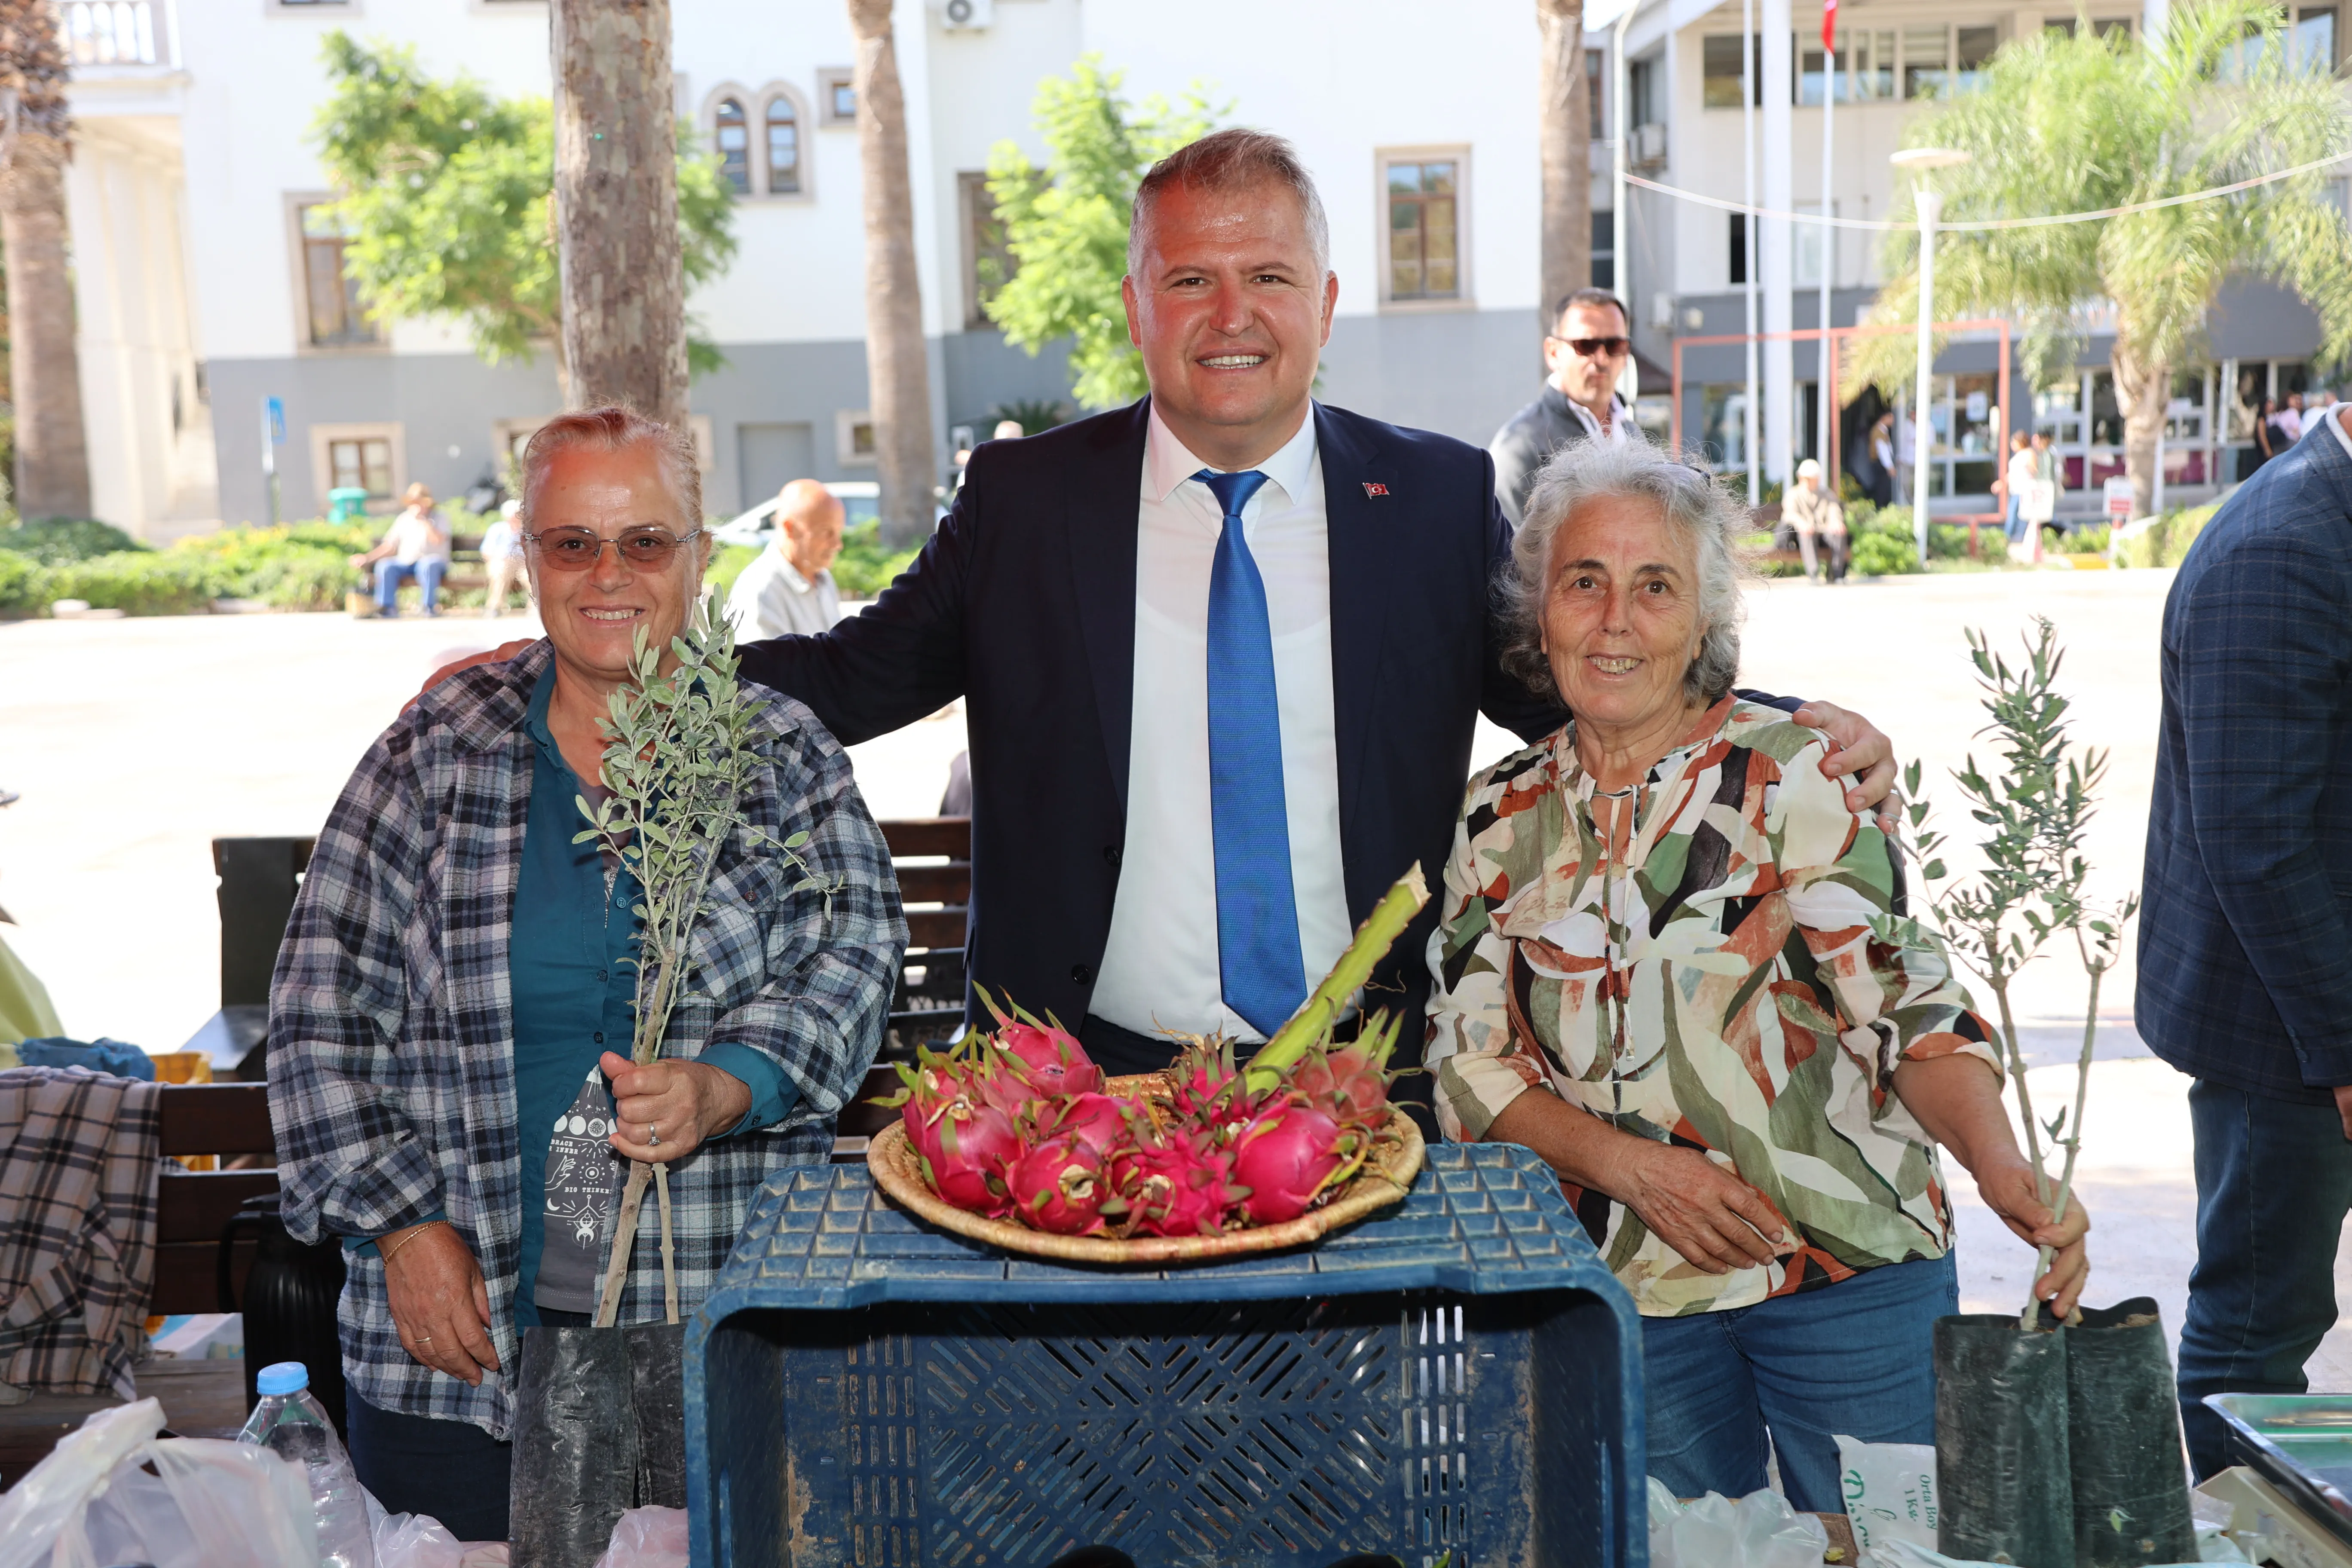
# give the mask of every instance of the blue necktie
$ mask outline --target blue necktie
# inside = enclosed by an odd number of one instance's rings
[[[1224,516],[1209,594],[1207,637],[1209,744],[1222,994],[1227,1005],[1268,1037],[1304,1002],[1306,994],[1288,837],[1277,699],[1267,603],[1263,579],[1245,542],[1242,512],[1267,476],[1255,470],[1222,474],[1205,469],[1195,476],[1215,494]]]

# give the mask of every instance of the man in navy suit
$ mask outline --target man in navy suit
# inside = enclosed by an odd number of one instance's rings
[[[2136,1024],[2157,1055],[2189,1075],[2198,1201],[2198,1253],[2180,1342],[2179,1384],[2189,1453],[2200,1480],[2229,1463],[2221,1423],[2200,1401],[2213,1392],[2303,1393],[2305,1361],[2337,1321],[2334,1271],[2344,1220],[2352,1208],[2352,425],[2341,412],[2312,422],[2298,442],[2239,489],[2199,536],[2167,598],[2161,644],[2162,716],[2146,857]]]
[[[805,701],[845,744],[866,740],[964,699],[970,730],[974,838],[968,973],[1000,996],[1061,1016],[1112,1071],[1163,1066],[1173,1050],[1160,1028],[1264,1037],[1333,962],[1375,900],[1416,860],[1433,876],[1449,849],[1479,710],[1530,739],[1565,719],[1498,669],[1488,587],[1509,541],[1486,453],[1453,438],[1389,426],[1314,402],[1310,394],[1337,295],[1321,205],[1293,150],[1279,138],[1239,129],[1204,138],[1154,168],[1137,197],[1124,300],[1152,393],[1143,403],[974,453],[955,505],[913,565],[866,611],[823,635],[747,645],[741,673]],[[1883,796],[1893,774],[1885,737],[1825,704],[1814,717],[1839,736],[1857,806]],[[1377,972],[1366,1004],[1423,1010],[1427,915]]]
[[[974,451],[953,507],[911,567],[868,609],[824,634],[745,644],[741,675],[804,701],[845,745],[966,701],[973,837],[967,973],[1002,997],[1076,1025],[1088,1049],[1114,1072],[1163,1067],[1174,1050],[1161,1029],[1263,1038],[1307,995],[1380,895],[1416,861],[1433,878],[1450,847],[1479,711],[1531,740],[1566,720],[1499,669],[1489,584],[1510,543],[1486,452],[1315,403],[1310,393],[1338,293],[1320,201],[1291,147],[1277,137],[1235,129],[1203,138],[1154,167],[1136,200],[1124,299],[1151,394],[1135,405]],[[1860,719],[1822,704],[1801,716],[1831,731],[1857,809],[1885,797],[1894,777],[1887,741]],[[1402,1055],[1418,1060],[1430,910],[1374,973],[1366,1005],[1402,1008],[1411,1020]]]

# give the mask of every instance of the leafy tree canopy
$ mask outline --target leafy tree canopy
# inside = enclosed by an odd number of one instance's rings
[[[2190,0],[2174,6],[2160,37],[2047,32],[2008,44],[1984,71],[1980,89],[1942,103],[1906,128],[1906,144],[1962,149],[1972,161],[1935,174],[1947,223],[2107,209],[2209,190],[2352,151],[2352,101],[2326,71],[2293,57],[2279,7],[2266,0]],[[2352,234],[2326,193],[2341,164],[2227,195],[2097,221],[1938,235],[1934,309],[1940,319],[2006,314],[2021,323],[2022,365],[2039,385],[2071,371],[2086,330],[2086,306],[2112,305],[2116,385],[2126,405],[2127,458],[2143,509],[2170,369],[2198,349],[2208,313],[2227,278],[2241,274],[2266,277],[2295,289],[2320,316],[2323,361],[2352,352]],[[1916,322],[1916,230],[1890,233],[1874,321]],[[1902,385],[1910,375],[1911,339],[1892,335],[1855,341],[1853,384]],[[1907,189],[1892,216],[1911,216]]]
[[[1129,339],[1121,293],[1134,193],[1152,163],[1211,131],[1231,107],[1213,108],[1198,82],[1176,103],[1156,94],[1135,105],[1119,94],[1124,74],[1106,69],[1099,56],[1082,57],[1068,77],[1042,81],[1033,106],[1033,120],[1049,149],[1050,163],[1040,170],[1009,140],[992,151],[988,188],[1016,267],[1009,277],[984,262],[982,282],[997,289],[985,308],[1009,341],[1034,355],[1049,342],[1070,336],[1074,396],[1083,405],[1099,409],[1132,402],[1148,390],[1140,353]]]
[[[311,136],[340,196],[330,211],[349,236],[345,263],[370,313],[383,320],[449,316],[463,321],[483,360],[528,359],[542,341],[561,352],[559,275],[551,224],[553,161],[551,107],[544,98],[499,99],[470,76],[438,80],[421,70],[413,49],[379,41],[363,45],[340,30],[328,34],[322,53],[333,91],[314,120]],[[714,158],[696,154],[690,132],[680,127],[677,173],[684,273],[689,288],[720,275],[733,257],[732,195]],[[690,330],[689,356],[696,373],[724,363],[715,345]]]

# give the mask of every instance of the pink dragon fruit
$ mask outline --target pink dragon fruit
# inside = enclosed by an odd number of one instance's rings
[[[1232,1182],[1233,1156],[1207,1133],[1178,1130],[1121,1151],[1114,1159],[1111,1182],[1128,1204],[1133,1227],[1152,1235],[1177,1237],[1222,1234],[1229,1218],[1248,1194]]]
[[[998,1024],[996,1047],[1015,1071],[1045,1095],[1070,1095],[1099,1091],[1104,1076],[1075,1037],[1049,1016],[1043,1023],[1016,1005],[1009,1017],[983,987],[974,987]]]
[[[1108,1156],[1130,1139],[1129,1110],[1124,1103],[1102,1093],[1087,1092],[1054,1100],[1041,1099],[1034,1102],[1026,1118],[1033,1145],[1066,1134],[1084,1140],[1098,1153]]]
[[[1064,1235],[1091,1235],[1106,1228],[1106,1208],[1123,1215],[1125,1205],[1117,1201],[1106,1173],[1103,1155],[1084,1139],[1073,1133],[1060,1135],[1035,1145],[1013,1167],[1007,1178],[1016,1217],[1033,1228]]]
[[[1193,1037],[1186,1043],[1169,1070],[1172,1083],[1171,1102],[1179,1117],[1202,1128],[1224,1126],[1244,1119],[1253,1103],[1236,1068],[1233,1044],[1218,1037]]]
[[[941,1109],[930,1125],[937,1153],[923,1153],[923,1140],[914,1131],[918,1101],[911,1101],[901,1114],[908,1119],[910,1136],[916,1139],[927,1183],[944,1199],[963,1210],[999,1218],[1012,1207],[1009,1174],[1028,1152],[1012,1119],[994,1108],[960,1097]]]
[[[1286,1097],[1264,1107],[1240,1131],[1234,1142],[1234,1175],[1250,1192],[1244,1207],[1253,1224],[1272,1225],[1293,1219],[1309,1211],[1329,1188],[1353,1173],[1362,1161],[1362,1133],[1343,1127],[1334,1117],[1297,1097]]]
[[[1377,1059],[1358,1044],[1329,1049],[1310,1049],[1291,1072],[1286,1084],[1349,1126],[1373,1125],[1385,1119],[1391,1074],[1384,1070],[1383,1059]]]

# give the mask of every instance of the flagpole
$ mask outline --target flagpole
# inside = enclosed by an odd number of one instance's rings
[[[1829,370],[1835,344],[1831,337],[1836,229],[1826,221],[1832,216],[1833,167],[1832,150],[1834,103],[1840,79],[1835,38],[1837,0],[1823,0],[1822,31],[1824,58],[1822,171],[1820,209],[1822,219],[1817,253],[1820,258],[1818,324],[1823,334],[1817,342],[1817,458],[1823,465],[1823,487],[1833,497],[1843,489],[1841,477],[1829,466],[1833,449],[1831,436],[1836,416],[1832,395],[1834,380]]]
[[[1744,203],[1748,210],[1742,223],[1747,380],[1743,432],[1746,464],[1746,503],[1751,510],[1762,505],[1759,468],[1759,387],[1758,331],[1758,268],[1759,257],[1754,128],[1756,90],[1754,0],[1743,0],[1742,78]]]

